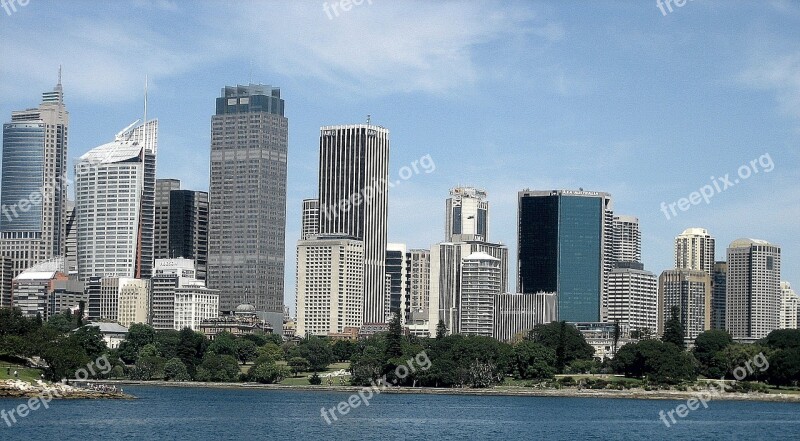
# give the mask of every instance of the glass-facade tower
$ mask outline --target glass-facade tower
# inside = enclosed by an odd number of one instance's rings
[[[612,251],[610,234],[611,210],[610,196],[606,193],[564,190],[560,191],[524,191],[519,193],[518,232],[518,291],[522,293],[557,292],[559,320],[574,322],[595,322],[601,320],[609,259]]]
[[[44,93],[40,107],[12,112],[11,122],[3,124],[2,184],[0,182],[0,253],[12,259],[14,276],[40,262],[64,255],[66,242],[66,165],[69,115],[64,104],[63,93],[59,74],[59,81],[52,92]]]

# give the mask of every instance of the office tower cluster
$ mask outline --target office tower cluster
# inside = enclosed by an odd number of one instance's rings
[[[283,321],[283,291],[287,141],[287,123],[279,89],[261,85],[225,87],[216,102],[216,114],[212,116],[211,193],[183,189],[176,179],[155,179],[158,150],[158,120],[146,118],[142,118],[117,133],[107,142],[80,156],[74,163],[74,181],[67,177],[68,118],[60,76],[54,91],[45,93],[39,108],[12,112],[11,122],[3,124],[2,218],[0,222],[0,307],[17,307],[30,316],[39,315],[45,319],[64,310],[81,311],[90,319],[116,321],[125,327],[135,323],[148,323],[159,329],[201,328],[202,322],[244,309],[261,321],[259,329],[281,329]],[[67,199],[73,189],[74,200]]]
[[[285,332],[287,337],[317,335],[351,339],[388,329],[388,323],[397,318],[409,334],[428,338],[443,333],[492,337],[504,341],[518,341],[536,325],[558,321],[571,322],[594,342],[604,358],[609,334],[623,334],[623,339],[660,334],[674,314],[682,323],[687,344],[708,329],[725,329],[738,341],[755,341],[780,328],[797,328],[800,299],[787,281],[781,279],[781,247],[762,240],[738,238],[727,247],[724,260],[717,260],[716,240],[705,228],[688,228],[674,239],[674,266],[656,275],[642,264],[642,231],[637,217],[615,213],[610,193],[582,190],[522,190],[517,193],[517,256],[510,256],[508,246],[490,237],[491,213],[488,193],[480,187],[457,185],[442,195],[444,234],[440,243],[413,245],[388,241],[390,135],[387,128],[370,123],[320,126],[316,193],[303,201],[296,252],[296,324]],[[35,108],[13,111],[3,127],[0,227],[0,307],[19,307],[25,315],[46,318],[68,309],[96,320],[150,324],[160,330],[196,329],[216,333],[224,330],[259,329],[284,334],[285,235],[287,192],[288,120],[280,88],[259,84],[226,86],[216,98],[211,118],[209,192],[184,189],[178,179],[156,179],[159,121],[144,116],[75,160],[73,181],[68,178],[69,117],[59,73],[58,83]],[[509,265],[516,266],[516,286],[509,285]]]

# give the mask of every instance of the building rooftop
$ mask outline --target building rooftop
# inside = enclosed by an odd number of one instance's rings
[[[127,328],[117,323],[97,322],[93,322],[84,326],[88,326],[95,327],[99,328],[100,332],[104,334],[115,333],[128,333],[128,328]]]
[[[774,245],[764,240],[755,239],[747,238],[741,238],[734,241],[730,244],[729,248],[738,248],[749,247],[753,245],[774,246]]]

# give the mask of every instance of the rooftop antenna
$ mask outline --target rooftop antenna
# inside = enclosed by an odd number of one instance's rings
[[[58,85],[61,85],[62,81],[62,65],[59,65],[58,78]]]
[[[252,84],[252,79],[253,67],[253,63],[251,58],[250,62],[249,77],[249,84]]]
[[[369,113],[367,116],[366,124],[369,125],[371,124],[371,116]]]

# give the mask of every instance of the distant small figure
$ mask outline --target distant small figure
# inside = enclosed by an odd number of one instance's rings
[[[11,369],[9,366],[7,369],[7,375],[10,376],[11,374]]]
[[[15,369],[14,374],[15,378],[18,378],[19,376],[17,371]]]

